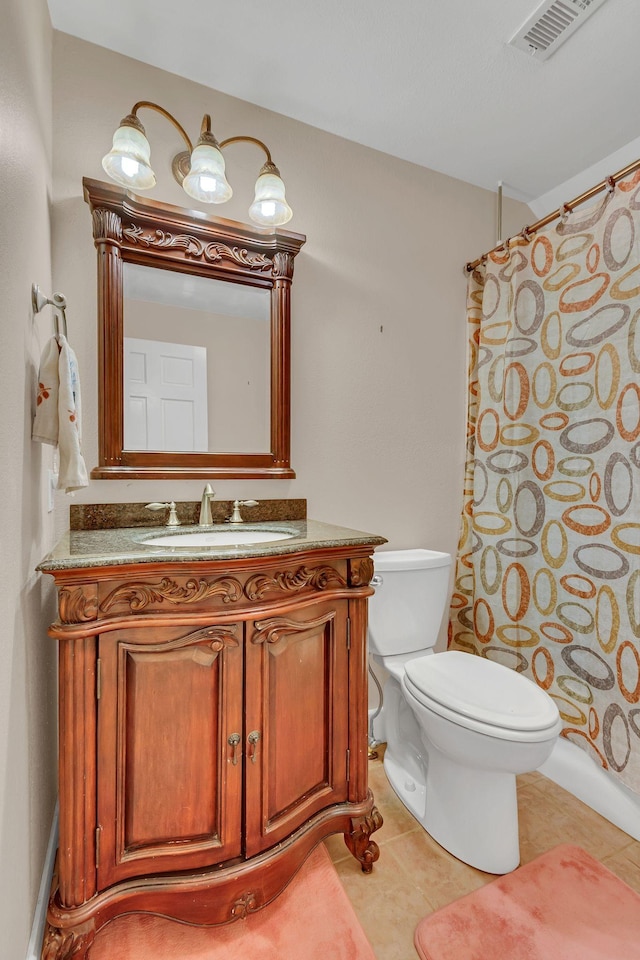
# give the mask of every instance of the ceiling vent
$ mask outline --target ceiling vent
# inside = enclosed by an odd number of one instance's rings
[[[547,60],[568,37],[572,35],[605,0],[545,0],[534,12],[510,40],[509,44],[529,54],[539,60]]]

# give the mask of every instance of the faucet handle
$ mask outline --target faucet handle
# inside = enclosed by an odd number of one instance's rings
[[[153,502],[146,505],[146,509],[149,509],[153,511],[157,511],[169,508],[169,513],[166,525],[169,526],[175,526],[180,525],[180,521],[177,516],[175,501],[169,502]]]
[[[240,513],[240,506],[257,506],[259,502],[253,499],[245,500],[238,500],[236,499],[233,504],[233,511],[229,521],[231,523],[242,523],[243,519]]]

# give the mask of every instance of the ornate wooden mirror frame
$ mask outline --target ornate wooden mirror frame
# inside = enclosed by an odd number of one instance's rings
[[[93,479],[136,479],[243,478],[290,479],[296,475],[290,465],[290,292],[295,257],[306,240],[305,236],[278,229],[271,231],[201,214],[151,200],[144,200],[116,186],[84,178],[84,197],[91,209],[98,264],[98,380],[99,402],[99,465],[90,472]],[[270,428],[271,448],[269,453],[235,453],[138,451],[124,450],[123,352],[124,328],[123,265],[127,262],[267,288],[271,291]]]

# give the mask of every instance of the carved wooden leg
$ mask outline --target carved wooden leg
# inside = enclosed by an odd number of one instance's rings
[[[84,925],[70,930],[66,930],[54,927],[47,923],[44,936],[41,960],[83,960],[95,937],[95,931],[93,923]]]
[[[377,808],[373,806],[370,814],[366,816],[351,818],[351,832],[344,834],[345,843],[353,855],[361,864],[363,873],[371,873],[374,863],[379,857],[379,847],[374,841],[370,840],[370,834],[382,827],[383,819]]]

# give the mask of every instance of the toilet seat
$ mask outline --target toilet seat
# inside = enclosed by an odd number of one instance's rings
[[[461,726],[501,739],[529,741],[543,740],[558,733],[560,726],[558,709],[552,699],[530,680],[510,669],[487,659],[455,650],[409,660],[405,665],[403,682],[408,693],[435,713]]]

